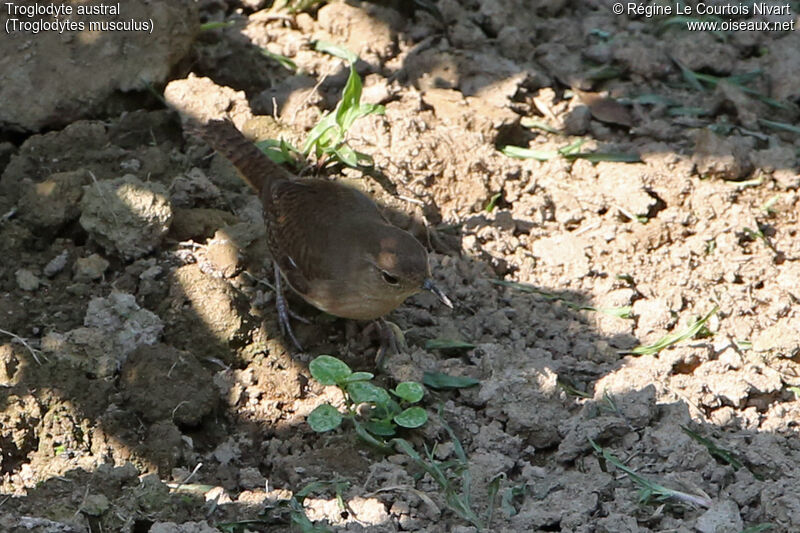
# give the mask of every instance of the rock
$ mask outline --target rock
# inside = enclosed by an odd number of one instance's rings
[[[731,500],[723,500],[714,503],[709,509],[698,518],[695,526],[698,532],[703,533],[737,533],[742,531],[744,525],[737,504]]]
[[[168,105],[179,112],[182,116],[191,118],[201,122],[226,116],[240,129],[252,115],[251,110],[244,91],[237,91],[229,87],[218,85],[208,77],[199,77],[192,73],[188,78],[171,81],[164,90],[164,97]]]
[[[19,210],[21,219],[35,228],[57,229],[78,218],[80,214],[79,203],[83,193],[83,186],[92,182],[88,171],[84,170],[56,173],[40,183],[28,185],[19,203]]]
[[[177,177],[172,181],[170,189],[171,193],[170,200],[173,207],[193,207],[198,201],[213,206],[220,197],[220,191],[218,187],[212,183],[201,169],[195,167],[191,169],[183,175]]]
[[[197,264],[183,266],[174,271],[171,277],[170,300],[172,309],[180,309],[184,306],[190,306],[192,313],[170,313],[167,318],[166,342],[182,349],[190,350],[199,357],[213,357],[228,361],[231,356],[229,344],[246,325],[249,305],[229,284],[221,279],[204,274]]]
[[[31,271],[27,269],[18,269],[15,273],[15,277],[19,288],[24,291],[33,291],[37,290],[40,284],[40,279]]]
[[[154,344],[160,339],[164,326],[159,317],[147,310],[139,307],[132,295],[123,293],[113,293],[106,298],[93,298],[89,303],[84,320],[85,327],[77,328],[64,333],[52,332],[44,336],[41,343],[42,350],[46,353],[65,360],[87,372],[100,378],[107,378],[115,375],[128,355],[139,346]]]
[[[673,325],[675,321],[668,303],[665,298],[642,298],[635,301],[632,307],[632,314],[637,317],[637,325],[636,334],[638,338],[644,338],[655,332],[660,336]]]
[[[41,348],[48,356],[66,360],[71,364],[91,375],[101,378],[108,378],[116,375],[124,355],[116,349],[113,339],[109,337],[107,333],[99,329],[83,327],[71,330],[66,333],[51,332],[43,337],[41,343]]]
[[[194,208],[195,209],[175,208],[169,235],[179,241],[184,241],[188,240],[201,241],[212,236],[221,227],[235,224],[239,221],[236,216],[228,212],[216,209]]]
[[[100,516],[106,512],[110,508],[110,503],[107,497],[102,494],[91,494],[86,496],[85,500],[81,506],[80,511],[91,516]]]
[[[227,279],[234,276],[240,271],[239,248],[233,240],[229,238],[225,231],[218,230],[208,244],[206,255],[214,270]]]
[[[110,263],[101,256],[97,254],[93,254],[85,258],[78,258],[73,267],[73,281],[84,282],[97,280],[102,278]]]
[[[114,180],[97,182],[87,188],[81,203],[81,211],[80,224],[90,235],[110,253],[114,253],[128,260],[135,259],[151,251],[160,244],[162,238],[166,233],[172,218],[172,210],[168,200],[166,190],[162,185],[152,182],[145,183],[131,174]]]
[[[728,137],[722,137],[707,129],[702,129],[695,135],[695,145],[693,159],[695,163],[697,174],[704,177],[710,176],[728,180],[740,180],[745,178],[749,175],[753,168],[748,155],[754,145],[751,139],[733,135]]]
[[[130,0],[122,3],[121,13],[116,16],[91,17],[75,15],[66,18],[85,26],[74,31],[44,31],[34,34],[20,31],[12,32],[0,41],[0,125],[19,131],[35,132],[45,128],[58,128],[78,119],[103,112],[110,98],[121,92],[144,91],[149,85],[157,86],[165,81],[172,68],[190,49],[199,28],[197,3],[191,0],[154,3],[144,0]],[[132,20],[139,24],[146,22],[153,25],[152,31],[103,31],[90,29],[90,22],[118,22],[127,24]],[[36,96],[36,105],[19,105],[30,100],[31,94]],[[93,0],[86,4],[101,5],[101,1]],[[40,80],[59,80],[55,83],[44,83]]]
[[[480,132],[489,143],[496,143],[500,137],[515,137],[520,130],[520,116],[508,109],[500,106],[488,105],[486,101],[478,97],[470,97],[464,98],[459,91],[447,89],[430,88],[423,93],[423,101],[434,109],[436,116],[446,123],[472,131]]]
[[[197,425],[203,417],[210,413],[218,399],[211,375],[197,360],[191,353],[178,350],[166,345],[159,344],[152,346],[142,346],[131,353],[123,366],[120,379],[120,385],[133,409],[141,415],[144,420],[152,422],[163,420],[170,420],[179,425]]]
[[[53,277],[63,270],[66,265],[69,255],[68,251],[64,250],[58,255],[49,261],[46,265],[43,270],[44,275],[49,278]]]
[[[766,75],[770,81],[771,93],[772,97],[779,100],[796,101],[800,96],[800,56],[794,52],[800,47],[800,34],[796,31],[789,31],[779,40],[775,40],[770,47],[771,52],[768,57],[769,65],[766,70]]]
[[[591,118],[591,111],[586,105],[577,105],[564,116],[563,129],[564,133],[568,135],[583,135],[588,130]]]
[[[585,239],[568,234],[551,237],[547,237],[534,241],[531,245],[532,254],[541,260],[542,264],[550,266],[562,266],[566,276],[577,278],[585,276],[590,270],[590,262],[585,250],[588,245]]]
[[[710,32],[698,32],[695,36],[694,32],[687,32],[679,35],[671,44],[670,52],[675,59],[679,61],[687,68],[694,71],[712,71],[718,75],[726,75],[734,70],[738,60],[735,49],[725,43],[721,42]]]
[[[404,20],[396,10],[373,4],[365,4],[358,7],[344,3],[334,2],[325,5],[319,9],[317,18],[319,26],[331,35],[335,42],[340,42],[348,49],[358,55],[360,59],[375,65],[392,56],[396,50],[397,32],[405,27]],[[380,20],[381,24],[376,24],[376,20]]]
[[[798,350],[797,339],[798,332],[800,331],[800,318],[791,316],[780,319],[774,324],[761,330],[753,341],[753,349],[758,352],[769,351],[769,350],[783,352],[786,357],[790,357]]]
[[[157,522],[152,525],[149,530],[149,533],[218,533],[219,530],[211,526],[205,521],[199,522],[186,522],[179,524],[172,522]]]
[[[114,292],[106,298],[93,298],[89,303],[84,320],[84,326],[98,329],[104,332],[113,340],[115,347],[123,356],[128,354],[140,346],[155,344],[160,338],[164,325],[159,317],[150,311],[140,308],[132,294]]]

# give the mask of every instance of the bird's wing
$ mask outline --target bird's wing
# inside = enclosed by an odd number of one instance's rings
[[[310,180],[279,181],[272,186],[271,210],[264,214],[268,232],[270,250],[287,280],[299,294],[308,294],[311,280],[326,280],[347,278],[346,270],[353,268],[360,257],[353,257],[353,240],[361,238],[359,229],[375,223],[383,223],[383,219],[375,204],[365,194],[346,186],[325,180]]]

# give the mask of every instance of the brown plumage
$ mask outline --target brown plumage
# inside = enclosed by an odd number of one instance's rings
[[[411,234],[388,223],[368,196],[343,184],[321,179],[300,179],[273,162],[226,120],[213,120],[193,131],[235,165],[242,177],[255,191],[262,201],[270,251],[284,278],[295,291],[312,305],[335,316],[363,320],[379,318],[396,308],[408,297],[424,289],[433,291],[449,305],[449,301],[428,279],[430,275],[426,250]]]

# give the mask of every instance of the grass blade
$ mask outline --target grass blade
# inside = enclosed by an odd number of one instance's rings
[[[653,482],[645,478],[626,466],[609,451],[599,446],[592,438],[588,439],[594,449],[604,460],[623,472],[640,488],[640,501],[646,502],[652,499],[656,501],[664,501],[670,499],[675,499],[694,506],[698,506],[708,508],[712,505],[712,501],[705,496],[696,495],[670,489],[658,483]]]
[[[712,310],[703,317],[693,323],[684,330],[680,332],[666,335],[653,344],[649,345],[640,345],[630,351],[624,352],[620,352],[621,354],[646,355],[650,355],[655,354],[668,347],[694,337],[703,328],[705,324],[712,316],[716,314],[719,308],[715,305]]]
[[[736,457],[734,453],[717,445],[709,439],[692,430],[685,426],[681,426],[682,430],[690,437],[697,442],[705,447],[713,457],[717,458],[730,465],[734,470],[738,470],[744,466],[742,462]]]
[[[509,157],[520,159],[534,159],[540,161],[545,161],[557,158],[560,155],[555,151],[537,150],[510,145],[506,145],[500,150],[503,154]]]

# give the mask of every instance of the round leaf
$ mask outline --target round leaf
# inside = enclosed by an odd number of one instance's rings
[[[346,387],[347,392],[354,403],[360,403],[369,402],[381,405],[385,403],[389,399],[388,394],[383,388],[376,386],[369,382],[363,381],[355,381],[357,382],[348,383]]]
[[[396,433],[394,424],[384,421],[369,421],[365,423],[365,428],[371,433],[375,435],[382,436],[392,436]]]
[[[367,372],[355,372],[348,376],[345,381],[349,383],[359,381],[366,381],[372,379],[374,376],[374,374]]]
[[[416,428],[422,426],[427,421],[428,417],[427,413],[423,408],[415,406],[416,407],[411,407],[405,410],[394,417],[394,421],[400,426],[407,428]]]
[[[312,360],[309,365],[309,369],[313,377],[319,382],[324,385],[334,385],[342,382],[353,373],[347,364],[337,358],[326,355],[321,355]]]
[[[309,415],[307,420],[311,428],[317,432],[324,432],[332,430],[336,428],[341,424],[343,417],[334,407],[329,404],[322,404],[315,408]]]
[[[419,383],[410,381],[398,384],[394,392],[400,398],[410,403],[415,403],[421,400],[424,394],[424,387]]]

